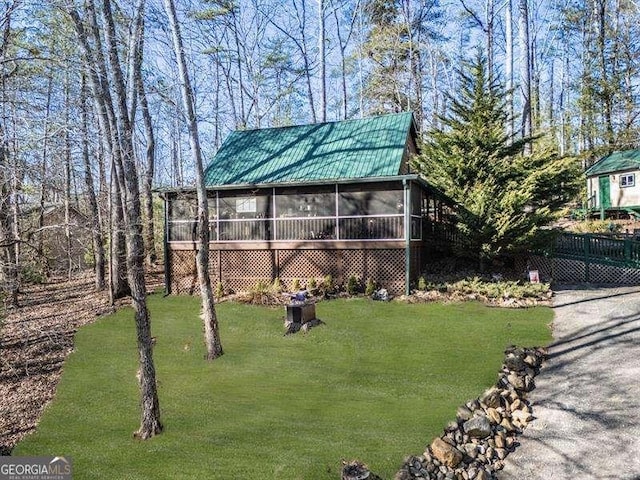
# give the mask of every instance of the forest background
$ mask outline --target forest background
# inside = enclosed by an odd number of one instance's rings
[[[486,58],[488,75],[504,86],[509,117],[507,133],[519,136],[540,135],[562,155],[582,156],[586,165],[605,152],[637,145],[639,107],[637,97],[640,46],[637,42],[640,12],[632,0],[418,0],[182,0],[176,4],[193,94],[201,144],[206,164],[230,131],[364,117],[380,113],[412,110],[421,134],[439,128],[460,88],[458,69],[480,49]],[[121,193],[127,189],[113,147],[130,127],[132,154],[138,174],[147,263],[153,263],[158,256],[157,214],[152,199],[152,187],[192,186],[195,178],[176,62],[166,13],[160,0],[125,2],[53,0],[44,3],[25,0],[0,1],[0,229],[3,275],[11,300],[22,279],[44,279],[54,267],[43,246],[42,233],[51,230],[70,246],[77,211],[91,223],[92,240],[86,242],[83,260],[69,254],[64,267],[70,276],[84,262],[96,266],[96,287],[104,286],[105,271],[120,271],[120,266],[104,264],[124,257],[124,214]],[[116,105],[122,97],[130,125],[118,123],[119,108],[112,108],[111,118],[100,109]],[[60,218],[54,225],[47,224],[47,212],[59,206]],[[119,285],[110,286],[114,296],[126,293],[126,281]],[[91,83],[92,73],[103,88],[97,93]],[[116,136],[107,139],[109,121]],[[102,106],[96,98],[106,94]],[[87,44],[80,41],[82,28]]]

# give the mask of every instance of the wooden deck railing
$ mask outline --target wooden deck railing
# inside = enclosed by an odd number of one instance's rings
[[[640,267],[640,242],[632,238],[619,239],[595,234],[583,234],[563,233],[557,236],[553,249],[552,255],[560,257],[583,260],[589,263],[599,263],[632,267]]]

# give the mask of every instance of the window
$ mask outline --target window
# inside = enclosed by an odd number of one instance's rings
[[[621,174],[620,177],[620,186],[623,187],[631,187],[635,186],[635,174]]]
[[[236,213],[255,213],[257,210],[257,206],[256,197],[250,198],[236,198]]]
[[[270,218],[271,199],[270,195],[260,194],[244,194],[244,192],[238,195],[234,195],[235,192],[224,192],[219,195],[219,215],[221,220],[238,219]]]

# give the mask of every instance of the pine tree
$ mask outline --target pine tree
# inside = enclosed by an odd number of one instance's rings
[[[507,94],[496,80],[489,80],[485,59],[480,54],[460,72],[459,96],[450,98],[451,114],[441,119],[442,128],[431,131],[415,166],[428,180],[461,205],[458,217],[458,227],[466,240],[466,245],[463,253],[477,260],[481,269],[491,260],[500,255],[531,246],[543,226],[548,224],[560,208],[578,192],[581,183],[578,163],[574,158],[560,158],[552,148],[544,146],[542,141],[530,137],[515,139],[506,134],[509,117],[507,110]],[[534,154],[523,155],[524,147],[536,140],[538,144]]]

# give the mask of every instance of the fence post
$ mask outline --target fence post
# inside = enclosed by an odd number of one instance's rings
[[[625,237],[624,242],[624,257],[625,261],[631,261],[631,256],[632,246],[631,242],[632,241]]]
[[[584,238],[584,245],[585,267],[585,282],[590,283],[590,245],[592,236],[590,234],[586,234]]]

